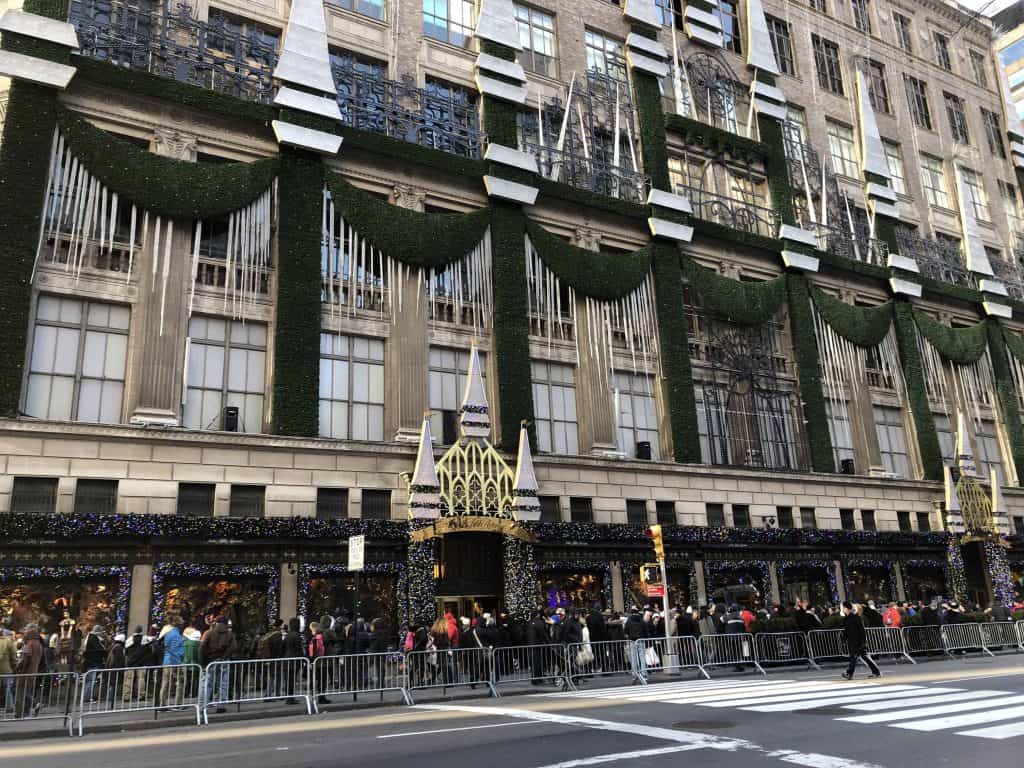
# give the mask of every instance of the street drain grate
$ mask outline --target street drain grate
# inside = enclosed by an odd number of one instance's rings
[[[735,727],[736,723],[732,721],[719,720],[715,721],[693,720],[695,721],[683,721],[675,723],[670,727],[681,730],[710,730],[727,729]]]

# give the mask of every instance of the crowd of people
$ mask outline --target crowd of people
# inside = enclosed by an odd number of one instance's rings
[[[630,661],[623,652],[595,645],[614,641],[787,630],[805,632],[825,628],[844,628],[851,651],[864,649],[859,639],[867,627],[937,626],[975,621],[1009,621],[1024,605],[996,606],[981,614],[980,608],[943,600],[881,603],[870,599],[862,604],[811,606],[805,599],[768,608],[712,601],[704,608],[671,609],[667,616],[650,604],[618,613],[595,604],[589,608],[544,608],[521,620],[504,613],[457,617],[449,611],[431,623],[413,624],[400,631],[387,619],[323,615],[317,620],[276,620],[255,639],[238,638],[227,616],[209,616],[186,622],[177,614],[168,615],[163,623],[110,635],[102,625],[95,625],[83,636],[30,623],[18,633],[0,625],[0,709],[21,718],[38,710],[52,692],[53,680],[18,687],[17,675],[82,672],[84,701],[128,702],[147,697],[165,706],[192,696],[222,706],[242,682],[222,664],[208,671],[202,691],[197,667],[208,668],[213,661],[294,659],[300,663],[281,672],[267,672],[283,665],[255,665],[273,678],[254,681],[270,700],[281,699],[293,704],[308,659],[376,654],[367,665],[320,664],[318,691],[355,690],[386,686],[384,678],[407,658],[407,670],[412,687],[484,680],[482,665],[492,649],[511,649],[494,655],[486,671],[500,679],[516,674],[536,685],[561,681],[568,674],[579,680],[598,670],[628,669]],[[575,646],[574,654],[548,653],[543,647]],[[479,649],[487,654],[448,653],[460,649]],[[180,668],[163,674],[164,667]],[[319,703],[330,703],[322,693]]]

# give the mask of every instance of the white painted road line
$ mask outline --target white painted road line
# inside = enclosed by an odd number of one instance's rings
[[[851,710],[874,712],[883,710],[902,709],[911,706],[924,706],[1004,696],[1009,695],[1009,692],[992,690],[972,691],[960,689],[955,693],[948,693],[941,695],[932,695],[946,691],[952,691],[958,689],[928,689],[928,695],[917,698],[904,699],[891,702],[879,702],[868,704],[852,704],[843,708]]]
[[[965,731],[961,731],[956,735],[961,735],[1000,740],[1024,735],[1024,722],[1016,722],[1007,724]]]
[[[792,695],[818,693],[835,695],[839,692],[853,689],[874,688],[880,687],[877,683],[864,683],[837,685],[833,683],[802,684],[794,684],[721,691],[682,696],[674,696],[662,700],[677,703],[696,703],[716,701],[747,701],[775,695]]]
[[[892,692],[880,690],[876,692],[823,698],[816,698],[809,700],[797,700],[774,704],[768,704],[742,707],[743,710],[766,713],[779,712],[791,712],[840,705],[848,703],[857,703],[890,698],[891,697],[900,695],[900,692]],[[915,694],[920,693],[920,689],[915,689],[909,692]]]
[[[987,723],[1024,717],[1024,706],[1005,709],[967,714],[906,723],[896,723],[892,726],[910,730],[925,731],[949,730]]]
[[[899,712],[888,712],[839,718],[844,721],[859,723],[886,723],[896,720],[907,720],[918,719],[974,710],[999,707],[1014,704],[1024,703],[1024,696],[1010,696],[931,707],[911,709]]]
[[[542,766],[539,768],[582,768],[588,766],[625,760],[651,757],[705,748],[701,745],[683,745],[678,746],[619,753],[599,755]]]
[[[539,723],[531,721],[514,721],[514,722],[450,728],[392,734],[378,735],[376,739],[388,739],[412,736],[416,736],[477,730],[482,729],[497,728],[513,726],[534,725]]]
[[[840,699],[846,697],[857,700],[853,697],[869,695],[873,698],[881,698],[887,695],[901,693],[919,695],[927,689],[916,686],[894,686],[888,687],[866,684],[859,686],[852,686],[848,688],[836,687],[811,691],[788,693],[776,696],[752,696],[745,699],[728,699],[703,704],[703,706],[722,707],[736,707],[745,708],[756,705],[781,704],[789,702],[801,702],[819,699]]]

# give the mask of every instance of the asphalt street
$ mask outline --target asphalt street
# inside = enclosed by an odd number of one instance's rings
[[[75,766],[79,768],[149,768],[202,764],[219,768],[375,766],[429,768],[582,768],[599,765],[644,768],[686,764],[753,768],[796,765],[811,768],[910,768],[914,766],[982,766],[986,768],[1018,768],[1024,761],[1024,659],[1005,657],[884,667],[885,677],[876,682],[863,675],[852,683],[840,680],[838,669],[721,677],[706,682],[688,674],[644,687],[621,685],[622,680],[588,679],[577,692],[553,692],[489,699],[460,697],[423,704],[213,724],[207,727],[178,726],[148,731],[0,742],[0,764],[5,768]]]

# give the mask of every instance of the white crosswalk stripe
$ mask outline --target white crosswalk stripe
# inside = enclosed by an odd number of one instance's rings
[[[568,697],[627,701],[660,702],[674,705],[737,709],[763,713],[785,713],[835,707],[850,711],[849,715],[837,716],[836,721],[858,724],[877,724],[918,732],[949,732],[972,737],[999,740],[1024,736],[1024,695],[995,689],[971,690],[961,688],[906,684],[897,685],[868,680],[849,682],[832,679],[811,678],[802,680],[713,680],[653,684],[649,686],[618,687],[545,694],[557,698]]]

